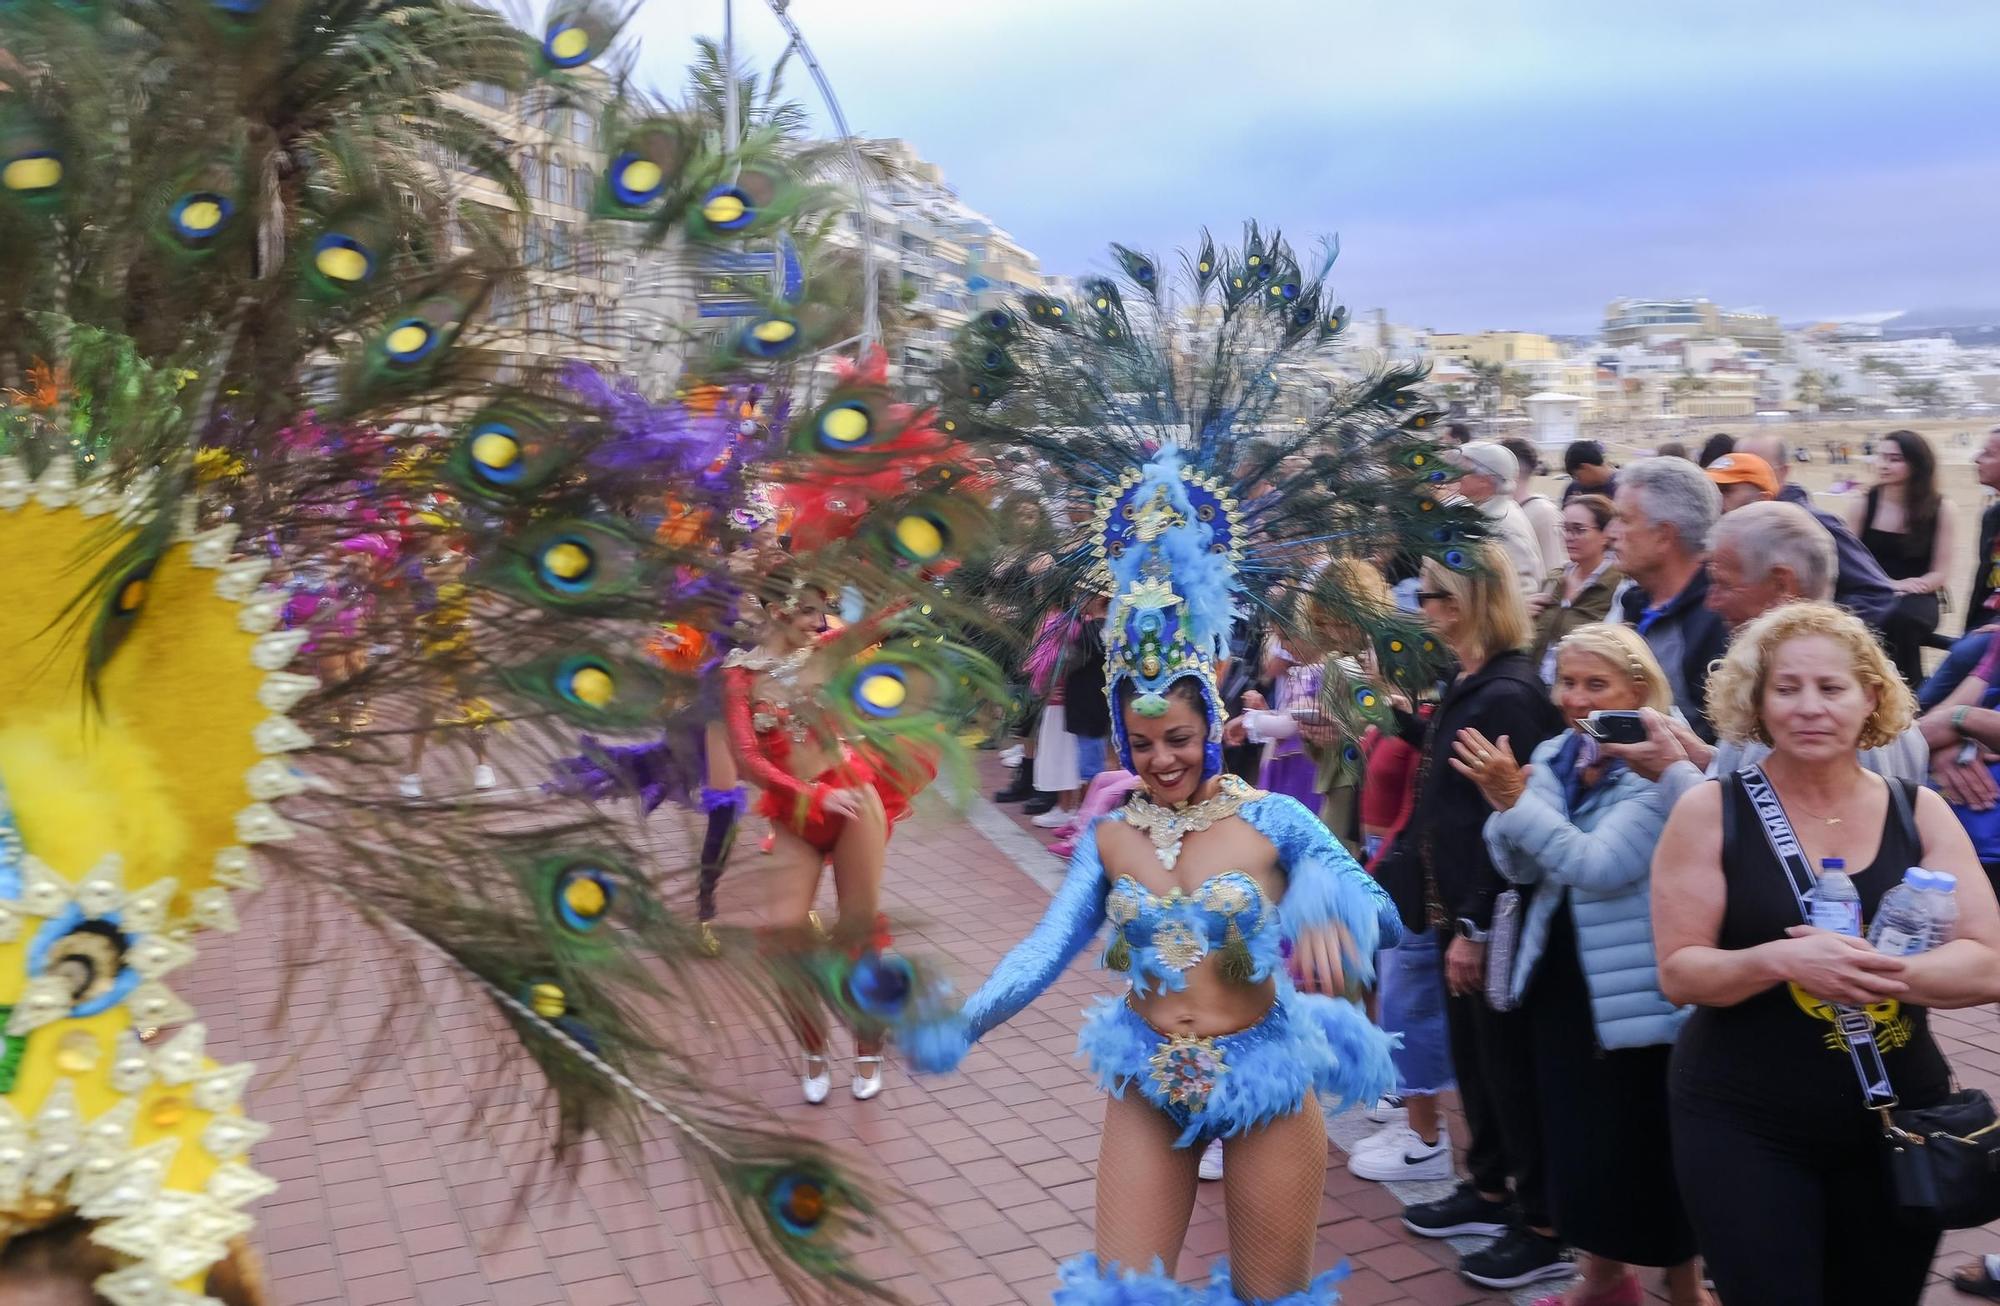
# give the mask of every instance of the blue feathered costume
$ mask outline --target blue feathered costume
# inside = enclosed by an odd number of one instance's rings
[[[1107,691],[1143,717],[1164,714],[1173,684],[1193,680],[1210,718],[1203,776],[1275,850],[1286,890],[1275,904],[1251,875],[1232,870],[1158,894],[1127,873],[1108,880],[1095,829],[1080,837],[1066,880],[1043,919],[963,1008],[961,1025],[913,1053],[936,1069],[954,1063],[970,1043],[1019,1012],[1054,980],[1108,920],[1115,926],[1104,961],[1130,975],[1132,996],[1186,990],[1189,975],[1213,955],[1224,982],[1275,983],[1274,1002],[1249,1028],[1214,1035],[1170,1034],[1154,1028],[1126,996],[1102,999],[1086,1016],[1078,1045],[1105,1090],[1117,1097],[1134,1090],[1178,1126],[1177,1148],[1233,1137],[1314,1105],[1315,1093],[1346,1103],[1371,1101],[1394,1083],[1387,1038],[1352,1002],[1298,992],[1282,964],[1282,936],[1339,924],[1353,941],[1349,962],[1363,972],[1380,944],[1393,943],[1400,929],[1392,903],[1313,815],[1291,797],[1256,793],[1237,777],[1220,775],[1221,716],[1213,664],[1226,647],[1233,563],[1226,496],[1187,472],[1175,450],[1168,447],[1108,496],[1099,520],[1116,595],[1108,622]],[[1159,1270],[1103,1269],[1088,1255],[1066,1265],[1058,1303],[1236,1301],[1225,1261],[1205,1289],[1185,1289]],[[1147,824],[1170,871],[1185,839],[1206,826],[1175,830],[1171,813]],[[1332,1275],[1281,1299],[1301,1305],[1335,1300]],[[1114,738],[1127,768],[1132,762],[1122,713],[1113,712]],[[1104,819],[1117,820],[1153,806],[1142,801]]]
[[[1302,269],[1285,242],[1250,225],[1241,248],[1219,252],[1208,235],[1187,259],[1186,296],[1169,293],[1151,258],[1114,245],[1123,276],[1085,279],[1078,304],[1031,294],[1020,312],[990,309],[971,324],[942,376],[944,425],[991,444],[998,461],[1020,460],[1074,529],[1047,567],[1029,569],[1017,605],[1027,611],[1071,606],[1092,592],[1113,594],[1104,636],[1112,734],[1123,765],[1134,772],[1127,721],[1165,716],[1176,685],[1197,686],[1208,727],[1198,799],[1169,810],[1140,793],[1109,817],[1149,834],[1159,860],[1131,857],[1132,840],[1085,830],[1048,913],[958,1013],[901,1037],[917,1069],[952,1069],[972,1043],[1034,1001],[1109,922],[1103,963],[1130,976],[1130,992],[1101,1001],[1085,1016],[1078,1049],[1108,1094],[1135,1094],[1170,1120],[1177,1149],[1252,1134],[1330,1100],[1369,1103],[1393,1083],[1388,1040],[1351,1000],[1299,992],[1283,960],[1285,941],[1340,930],[1347,976],[1365,982],[1376,949],[1394,944],[1401,929],[1391,901],[1304,805],[1222,774],[1223,711],[1215,678],[1240,610],[1260,610],[1295,647],[1313,647],[1329,625],[1367,633],[1387,681],[1417,687],[1434,679],[1436,642],[1417,624],[1340,585],[1331,562],[1400,554],[1465,566],[1480,520],[1435,492],[1448,473],[1426,431],[1437,415],[1413,388],[1422,372],[1393,365],[1347,384],[1298,365],[1333,344],[1348,319],[1324,288],[1333,247],[1315,273]],[[1218,1306],[1243,1300],[1223,1260],[1205,1285],[1179,1285],[1161,1264],[1120,1266],[1086,1254],[1063,1265],[1058,1306]],[[1165,1032],[1145,1019],[1157,994],[1249,985],[1271,994],[1270,1006],[1246,1028]],[[1184,842],[1240,819],[1271,845],[1273,873],[1226,870],[1199,880],[1174,870]],[[1271,1216],[1273,1244],[1230,1248],[1245,1271],[1253,1251],[1310,1246],[1317,1202]],[[1385,696],[1357,685],[1319,705],[1352,745]],[[1336,1300],[1339,1271],[1281,1287],[1281,1306],[1322,1306]],[[1118,1192],[1116,1175],[1100,1174],[1099,1210],[1161,1195]],[[1273,1258],[1262,1255],[1257,1276],[1269,1291]]]

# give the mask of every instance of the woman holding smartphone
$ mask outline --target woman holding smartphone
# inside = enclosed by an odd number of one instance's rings
[[[1475,728],[1459,732],[1452,764],[1494,808],[1483,835],[1496,869],[1527,896],[1507,990],[1526,1019],[1541,1118],[1548,1193],[1557,1234],[1580,1253],[1581,1280],[1564,1295],[1542,1299],[1536,1306],[1639,1306],[1646,1296],[1633,1265],[1665,1267],[1670,1298],[1678,1306],[1706,1304],[1693,1237],[1675,1180],[1667,1121],[1668,1059],[1684,1014],[1661,995],[1651,939],[1650,858],[1668,814],[1659,788],[1602,752],[1602,741],[1643,727],[1637,709],[1667,710],[1673,698],[1664,672],[1643,639],[1629,627],[1594,625],[1570,633],[1555,648],[1554,700],[1571,729],[1539,744],[1526,771]]]

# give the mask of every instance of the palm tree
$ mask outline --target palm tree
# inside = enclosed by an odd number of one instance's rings
[[[518,88],[530,73],[523,38],[503,17],[462,0],[334,0],[268,9],[255,39],[223,43],[177,5],[141,0],[122,9],[123,39],[114,43],[80,24],[40,24],[19,34],[10,54],[34,76],[31,110],[58,122],[75,147],[77,165],[66,172],[70,211],[91,219],[41,241],[0,234],[0,335],[27,349],[43,341],[42,323],[8,311],[17,304],[58,304],[65,320],[131,338],[145,360],[185,359],[213,375],[225,394],[283,396],[298,384],[298,364],[349,324],[336,313],[301,311],[295,244],[343,204],[370,203],[391,275],[403,290],[450,259],[453,227],[481,246],[498,234],[468,205],[457,209],[455,179],[435,165],[441,155],[489,175],[520,202],[524,193],[509,161],[509,145],[494,127],[451,101],[452,93],[479,83]],[[240,210],[234,243],[195,262],[157,238],[168,205],[178,194],[219,190]]]
[[[1472,374],[1474,395],[1484,414],[1489,419],[1495,415],[1501,394],[1504,366],[1499,363],[1486,363],[1473,360],[1466,363],[1468,371]]]
[[[804,139],[810,126],[810,116],[802,102],[783,97],[783,70],[790,51],[764,76],[740,64],[728,69],[722,49],[712,37],[696,37],[697,60],[689,70],[687,110],[721,138],[727,118],[726,92],[732,75],[737,88],[738,145],[764,132],[792,141]]]
[[[1924,409],[1935,408],[1942,403],[1943,395],[1941,383],[1936,379],[1904,380],[1895,387],[1896,396],[1908,403]]]
[[[1499,393],[1503,405],[1519,406],[1520,402],[1535,391],[1534,379],[1523,372],[1509,369],[1503,371],[1499,379]]]
[[[1805,369],[1800,372],[1795,383],[1794,398],[1810,411],[1817,411],[1823,402],[1827,388],[1827,378],[1816,369]]]

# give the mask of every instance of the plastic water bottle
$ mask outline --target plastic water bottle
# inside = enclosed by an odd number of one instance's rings
[[[1810,923],[1817,928],[1854,937],[1861,935],[1861,907],[1858,891],[1846,871],[1843,858],[1827,858],[1822,860],[1816,886],[1812,894]]]
[[[1878,906],[1868,935],[1869,941],[1879,952],[1894,956],[1907,956],[1927,950],[1930,945],[1930,921],[1934,895],[1931,872],[1913,866],[1907,870],[1902,881],[1885,893]]]
[[[1929,911],[1928,948],[1940,947],[1954,938],[1959,911],[1956,899],[1956,878],[1953,873],[1941,871],[1928,871],[1927,894]]]

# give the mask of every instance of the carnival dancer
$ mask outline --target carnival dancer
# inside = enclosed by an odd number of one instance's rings
[[[1221,721],[1212,663],[1224,632],[1203,624],[1195,588],[1217,580],[1205,543],[1186,548],[1198,514],[1175,454],[1169,450],[1122,496],[1136,503],[1136,546],[1127,551],[1108,628],[1107,681],[1120,760],[1141,779],[1141,793],[1079,840],[1067,879],[1041,926],[1007,957],[962,1011],[968,1042],[1010,1018],[1044,989],[1109,919],[1115,929],[1105,963],[1131,975],[1130,993],[1103,1000],[1088,1014],[1079,1044],[1110,1098],[1100,1156],[1096,1253],[1064,1268],[1069,1293],[1100,1277],[1170,1284],[1192,1206],[1200,1148],[1224,1138],[1231,1261],[1215,1274],[1249,1300],[1328,1301],[1335,1276],[1310,1274],[1327,1138],[1313,1094],[1371,1103],[1392,1081],[1387,1041],[1343,994],[1379,945],[1400,932],[1389,900],[1309,811],[1292,797],[1266,794],[1220,771]],[[1280,958],[1280,938],[1291,938],[1303,993]]]
[[[840,651],[854,651],[868,643],[893,612],[856,627],[827,630],[830,594],[803,577],[795,577],[783,599],[766,600],[757,644],[729,654],[723,668],[724,720],[740,773],[762,792],[755,809],[771,823],[774,847],[761,869],[767,886],[766,945],[778,951],[813,947],[823,935],[849,950],[881,953],[891,940],[879,906],[888,840],[894,824],[908,814],[911,798],[934,776],[934,764],[918,756],[894,760],[864,743],[839,738],[819,705]],[[827,1031],[813,1004],[793,999],[786,1013],[804,1047],[803,1097],[811,1105],[825,1101],[830,1089]],[[856,1056],[850,1092],[858,1100],[870,1100],[882,1092],[883,1030],[865,1019],[856,1024]],[[829,930],[813,907],[824,869],[831,865],[839,914]]]
[[[448,547],[430,560],[419,558],[409,564],[407,591],[418,655],[429,664],[435,679],[436,697],[428,697],[418,725],[411,731],[407,770],[398,785],[401,796],[414,799],[424,797],[423,762],[433,734],[443,731],[465,731],[474,759],[472,781],[474,790],[493,790],[498,778],[488,759],[487,732],[497,717],[493,706],[472,687],[478,664],[473,648],[472,593],[463,580],[467,560],[462,550]]]
[[[1043,295],[975,319],[946,372],[944,416],[978,439],[1034,449],[1070,531],[1025,607],[1068,607],[1092,591],[1114,594],[1106,626],[1106,681],[1113,745],[1141,791],[1078,836],[1067,876],[1043,920],[963,1007],[958,1024],[902,1040],[919,1070],[955,1066],[968,1046],[1030,1004],[1109,921],[1105,963],[1128,974],[1131,988],[1087,1013],[1078,1048],[1109,1096],[1099,1154],[1095,1248],[1063,1266],[1059,1306],[1238,1301],[1314,1306],[1334,1300],[1338,1270],[1314,1276],[1312,1254],[1325,1175],[1326,1135],[1316,1096],[1370,1104],[1393,1082],[1388,1040],[1350,999],[1401,926],[1388,899],[1306,806],[1223,773],[1223,706],[1215,675],[1239,612],[1260,614],[1289,648],[1310,645],[1299,609],[1308,595],[1376,641],[1389,683],[1421,683],[1437,649],[1414,624],[1361,594],[1318,583],[1329,562],[1393,549],[1465,562],[1478,521],[1434,491],[1451,476],[1423,431],[1435,417],[1412,389],[1417,373],[1390,368],[1330,397],[1292,394],[1281,381],[1291,359],[1330,349],[1347,320],[1324,286],[1332,252],[1313,270],[1252,223],[1240,247],[1218,251],[1211,237],[1186,256],[1186,292],[1167,297],[1153,259],[1114,245],[1123,276],[1086,279],[1077,306]],[[1197,1289],[1174,1280],[1206,1143],[1224,1140],[1229,1255]],[[1351,738],[1369,714],[1386,715],[1386,694],[1354,683],[1348,701],[1326,705]]]

